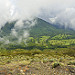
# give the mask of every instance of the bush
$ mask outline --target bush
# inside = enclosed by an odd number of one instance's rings
[[[75,61],[71,61],[67,64],[70,65],[75,65]]]
[[[51,59],[50,58],[49,62],[53,62],[58,60],[55,58]]]
[[[55,68],[61,65],[60,64],[59,62],[56,62],[52,63],[52,68]]]

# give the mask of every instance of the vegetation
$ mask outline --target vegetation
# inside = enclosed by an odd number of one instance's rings
[[[56,62],[52,63],[52,68],[57,68],[55,67],[60,66],[60,63],[59,62]]]
[[[70,38],[71,39],[71,38],[75,38],[75,31],[70,29],[65,29],[65,28],[63,28],[62,27],[60,28],[57,25],[56,26],[49,23],[39,18],[36,19],[37,23],[35,24],[35,26],[31,27],[30,34],[31,37],[36,37],[36,38],[41,36],[51,36],[52,38],[53,36],[57,36],[58,38],[55,39],[57,39],[61,37],[61,35],[58,34],[65,34],[65,37],[63,39],[67,38],[67,39]],[[2,27],[0,34],[1,37],[10,35],[11,32],[11,29],[13,29],[16,22],[16,21],[11,23],[6,23],[6,25],[4,27]],[[21,30],[19,31],[18,29],[17,32],[19,33],[19,35],[23,34],[23,32],[24,30],[28,30],[24,28],[24,29]],[[72,35],[72,36],[68,36],[68,35]],[[27,26],[27,24],[25,24]],[[67,34],[67,37],[66,34]],[[63,37],[63,35],[62,36]],[[28,29],[29,30],[29,29]],[[53,39],[54,39],[54,38]]]
[[[6,73],[4,74],[12,74],[16,75],[17,74],[22,74],[20,75],[25,74],[23,75],[27,74],[31,75],[33,74],[37,74],[38,72],[38,75],[41,73],[41,74],[45,74],[44,73],[48,75],[50,74],[54,74],[55,73],[56,75],[58,74],[60,75],[62,72],[62,75],[63,75],[67,74],[65,75],[74,74],[75,72],[75,51],[74,47],[75,48],[73,45],[72,47],[66,48],[49,49],[45,49],[42,51],[38,49],[35,48],[35,49],[28,50],[22,49],[4,50],[1,50],[0,53],[0,66],[2,69],[0,69],[0,73],[2,74]],[[59,69],[59,73],[57,72]],[[4,70],[3,72],[3,67],[4,69],[5,71]],[[7,69],[5,69],[6,68],[7,66]],[[69,53],[70,51],[70,55]],[[47,72],[48,71],[50,72]]]
[[[11,42],[7,44],[8,43],[4,43],[7,42],[6,40],[2,41],[0,41],[0,74],[5,75],[62,75],[60,74],[65,75],[70,75],[75,74],[75,34],[73,30],[70,30],[62,28],[61,29],[57,27],[53,26],[50,24],[40,19],[37,19],[37,23],[38,22],[35,26],[31,28],[33,30],[30,30],[31,34],[29,38],[27,39],[21,39],[23,40],[19,43],[17,38],[15,38],[11,36],[10,37],[9,41],[11,41]],[[1,37],[5,38],[3,39],[9,38],[10,32],[11,34],[10,30],[14,27],[15,22],[13,23],[5,23],[7,24],[3,27],[1,32],[0,33],[0,37]],[[22,31],[20,32],[19,30],[19,33],[22,33]],[[6,37],[3,37],[4,35]]]

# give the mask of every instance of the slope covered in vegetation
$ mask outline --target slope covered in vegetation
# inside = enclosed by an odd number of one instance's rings
[[[72,38],[75,38],[75,31],[70,29],[59,28],[43,20],[39,18],[36,19],[37,23],[32,27],[31,26],[30,32],[30,36],[34,37],[45,36],[54,36],[60,34],[67,34],[72,35]],[[7,36],[11,33],[11,29],[13,29],[14,25],[16,22],[17,21],[10,23],[5,23],[7,24],[3,27],[2,28],[0,33],[0,37],[6,35],[4,36],[8,35]],[[19,35],[21,33],[22,35],[22,29],[20,33],[19,31]],[[23,28],[23,30],[24,30],[24,29]],[[18,31],[17,30],[17,32],[18,32]]]
[[[0,41],[0,74],[3,75],[75,75],[75,34],[73,30],[60,28],[54,26],[40,19],[37,19],[37,24],[33,27],[31,27],[30,33],[30,37],[29,37],[26,39],[21,39],[23,40],[19,43],[17,39],[15,39],[12,37],[8,40],[13,40],[13,41],[7,44],[8,43],[3,43],[7,41],[6,40],[2,41]],[[9,34],[10,36],[11,30],[14,26],[15,22],[13,23],[8,23],[3,27],[1,32],[0,33],[0,37],[7,36],[5,37],[6,39]]]

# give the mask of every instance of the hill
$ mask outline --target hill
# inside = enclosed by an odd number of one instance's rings
[[[37,24],[36,22],[35,26],[31,27],[30,32],[30,36],[34,37],[45,36],[52,36],[52,37],[59,34],[67,34],[72,35],[72,38],[75,38],[75,31],[70,29],[60,28],[57,26],[51,24],[39,18],[37,18]],[[16,22],[17,21],[10,23],[7,22],[5,26],[1,28],[0,37],[6,36],[10,34],[11,32],[11,30],[14,26]],[[20,33],[22,33],[21,31]],[[23,30],[24,30],[24,29],[23,28]]]
[[[62,27],[60,28],[57,26],[51,24],[43,20],[38,18],[37,20],[37,24],[33,27],[31,28],[30,35],[33,36],[37,37],[38,36],[52,36],[52,37],[59,34],[67,34],[75,36],[73,35],[75,35],[75,31],[70,29],[66,29]]]

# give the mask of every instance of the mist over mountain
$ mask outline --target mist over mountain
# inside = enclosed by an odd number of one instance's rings
[[[17,20],[18,20],[17,23],[17,24],[21,24],[21,26],[23,26],[23,22],[21,21],[29,19],[28,20],[35,18],[33,17],[37,17],[42,18],[42,19],[47,21],[48,22],[56,25],[57,24],[60,26],[64,26],[66,28],[71,28],[75,30],[75,13],[74,15],[75,11],[75,3],[74,5],[75,1],[73,0],[55,0],[57,1],[53,0],[0,0],[0,7],[1,5],[0,10],[0,29],[4,26],[7,21],[10,22]]]
[[[27,37],[32,36],[36,37],[37,36],[47,35],[52,36],[60,34],[69,34],[74,36],[75,35],[73,30],[75,30],[75,14],[74,16],[75,10],[75,3],[74,5],[75,1],[73,0],[56,0],[58,1],[52,0],[1,0],[0,3],[0,7],[1,5],[0,10],[0,40],[6,39],[8,40],[9,38],[13,38],[13,37],[18,39],[20,41],[23,39],[27,39]],[[36,19],[38,20],[34,19],[37,17],[42,18],[40,19]]]
[[[22,27],[24,28],[17,30],[15,31],[17,32],[14,31],[15,36],[17,36],[16,32],[20,35],[23,36],[21,35],[25,33],[22,32],[28,30],[30,34],[30,36],[34,37],[45,36],[54,36],[60,34],[68,34],[74,36],[75,35],[75,31],[71,29],[67,28],[66,30],[64,27],[59,27],[58,25],[54,25],[47,22],[39,18],[37,18],[36,21],[35,25],[31,27],[32,28],[26,27],[27,26],[29,25],[25,23],[25,25],[26,28]],[[16,21],[9,23],[8,21],[5,26],[1,28],[0,37],[7,36],[11,36],[11,32],[15,25]],[[27,36],[27,35],[26,34],[26,36]],[[13,37],[13,36],[12,35],[12,37]]]
[[[31,28],[30,35],[33,36],[44,36],[45,35],[50,36],[54,36],[60,34],[66,34],[75,35],[75,31],[69,28],[64,29],[66,28],[64,27],[59,27],[59,25],[55,25],[45,21],[39,18],[38,17],[36,25]]]

